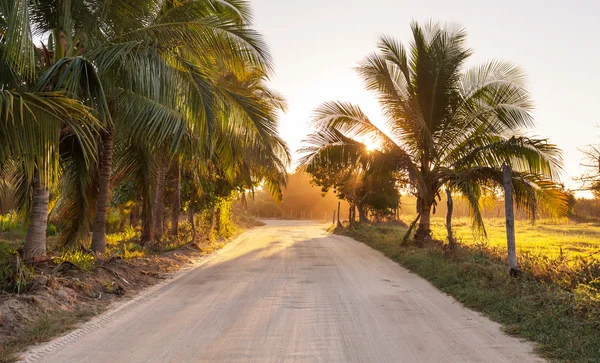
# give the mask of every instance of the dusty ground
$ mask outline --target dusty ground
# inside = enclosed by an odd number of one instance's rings
[[[351,362],[523,362],[542,361],[532,354],[530,345],[502,333],[499,326],[478,314],[464,308],[420,278],[412,274],[365,245],[344,237],[326,234],[322,226],[300,222],[270,221],[267,226],[251,230],[211,257],[203,265],[145,293],[128,303],[103,315],[64,337],[29,351],[26,362]]]

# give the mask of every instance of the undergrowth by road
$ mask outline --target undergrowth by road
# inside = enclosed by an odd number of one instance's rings
[[[517,279],[509,277],[505,260],[505,250],[481,244],[463,244],[455,251],[450,252],[439,242],[421,248],[399,245],[406,228],[398,225],[360,225],[352,228],[336,228],[335,233],[351,237],[368,245],[429,281],[436,287],[452,296],[466,306],[482,313],[503,325],[508,333],[528,339],[537,343],[537,350],[541,355],[554,361],[577,362],[600,362],[600,260],[594,256],[569,258],[565,256],[549,257],[527,253],[520,254],[518,259],[524,272]]]

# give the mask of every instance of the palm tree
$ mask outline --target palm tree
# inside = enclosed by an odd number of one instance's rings
[[[35,85],[46,64],[41,52],[33,44],[28,1],[0,1],[0,93],[0,166],[12,165],[10,179],[15,181],[18,201],[23,213],[29,216],[28,230],[24,246],[24,259],[29,260],[36,260],[45,256],[46,250],[46,226],[48,215],[49,187],[56,183],[62,171],[62,161],[70,160],[68,153],[77,147],[78,155],[83,165],[90,166],[95,160],[95,139],[100,125],[89,109],[80,102],[70,98],[63,92],[58,92],[51,89],[41,89]]]
[[[236,72],[241,72],[249,64],[265,69],[270,69],[269,55],[259,35],[250,28],[248,3],[211,0],[179,2],[169,0],[101,1],[71,0],[67,1],[41,0],[30,6],[38,32],[50,35],[46,45],[55,63],[40,83],[45,87],[67,90],[95,110],[104,124],[97,166],[91,175],[94,180],[86,186],[81,183],[71,183],[77,187],[76,200],[70,205],[95,206],[91,214],[80,209],[77,214],[88,217],[74,225],[65,235],[65,242],[81,240],[87,234],[93,219],[92,249],[101,252],[105,249],[105,219],[111,179],[114,138],[143,140],[157,152],[167,145],[171,153],[175,153],[184,133],[190,130],[200,139],[207,139],[213,120],[212,116],[224,102],[238,101],[240,107],[252,107],[225,90],[216,88],[213,77],[215,66],[222,64]],[[131,110],[138,110],[138,114],[131,118]],[[83,170],[74,165],[74,170]]]
[[[374,125],[358,106],[341,102],[327,102],[317,109],[313,125],[319,130],[309,137],[304,165],[325,166],[335,163],[355,163],[361,160],[369,165],[371,172],[378,169],[402,171],[408,176],[413,193],[417,196],[418,217],[411,226],[419,224],[414,238],[421,243],[431,239],[430,218],[432,210],[444,186],[464,195],[471,205],[475,225],[483,227],[478,201],[482,188],[501,179],[503,163],[512,166],[523,179],[519,201],[534,210],[538,193],[552,198],[556,193],[545,193],[549,189],[554,190],[552,180],[557,177],[561,161],[559,149],[546,141],[526,137],[522,134],[534,124],[530,113],[532,104],[523,82],[524,75],[517,67],[507,62],[493,61],[468,69],[464,65],[472,52],[464,46],[466,34],[461,28],[430,23],[423,27],[415,23],[412,27],[413,41],[408,49],[391,37],[381,36],[378,45],[379,51],[367,57],[357,69],[369,90],[375,91],[387,122],[385,131]],[[361,141],[368,140],[380,145],[379,150],[370,153]]]

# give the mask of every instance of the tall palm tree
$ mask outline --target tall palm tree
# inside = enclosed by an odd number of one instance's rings
[[[65,153],[77,147],[79,157],[84,165],[90,166],[95,160],[95,139],[100,125],[89,109],[80,102],[69,98],[66,93],[36,86],[39,77],[46,65],[43,55],[33,44],[28,1],[0,1],[0,95],[0,166],[12,165],[12,179],[17,187],[19,204],[24,214],[29,215],[27,234],[24,247],[24,256],[26,260],[35,260],[44,256],[46,251],[46,226],[48,215],[49,187],[56,183],[62,172],[61,161],[70,159]]]
[[[463,29],[453,25],[443,26],[432,22],[423,27],[412,23],[413,41],[408,49],[390,37],[382,36],[378,43],[379,51],[367,57],[357,69],[368,89],[376,94],[387,121],[385,131],[374,125],[358,106],[341,102],[327,102],[317,110],[313,125],[319,130],[308,138],[307,154],[302,162],[307,165],[324,166],[334,163],[354,163],[362,159],[369,164],[372,171],[382,168],[406,172],[417,200],[418,217],[412,225],[419,224],[414,238],[421,243],[431,239],[430,216],[442,189],[446,186],[465,196],[470,203],[476,225],[483,226],[478,201],[482,186],[502,179],[501,165],[510,164],[523,180],[520,201],[531,209],[536,205],[538,195],[556,196],[553,180],[557,177],[561,161],[559,149],[546,141],[526,137],[522,134],[534,124],[531,114],[532,103],[523,82],[524,75],[517,67],[507,62],[491,61],[479,66],[468,68],[464,65],[472,52],[465,47],[466,34]],[[374,152],[370,152],[359,140],[377,143],[381,147]]]

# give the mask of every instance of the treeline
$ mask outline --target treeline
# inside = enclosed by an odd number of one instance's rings
[[[286,185],[282,191],[282,199],[278,200],[272,197],[270,193],[264,189],[258,190],[252,195],[246,195],[245,204],[241,201],[237,204],[241,208],[245,208],[248,214],[260,218],[291,219],[301,219],[325,221],[326,220],[331,221],[333,217],[333,211],[337,209],[337,205],[339,200],[335,194],[331,191],[323,193],[320,188],[312,184],[310,180],[310,175],[302,172],[298,172],[290,174]],[[344,216],[347,213],[349,206],[347,202],[342,201],[341,208]]]
[[[290,158],[289,150],[277,133],[277,114],[286,107],[283,98],[267,86],[266,81],[273,68],[271,57],[261,35],[252,28],[250,7],[246,1],[194,0],[184,2],[168,0],[107,1],[102,0],[0,1],[0,205],[18,211],[19,219],[28,227],[21,255],[27,261],[42,260],[46,254],[46,233],[49,213],[60,234],[59,245],[66,248],[89,249],[97,253],[105,252],[107,225],[113,230],[123,229],[127,224],[141,227],[140,245],[176,237],[180,218],[187,218],[196,234],[194,215],[201,215],[211,228],[229,214],[234,199],[261,184],[275,197],[280,197]]]

